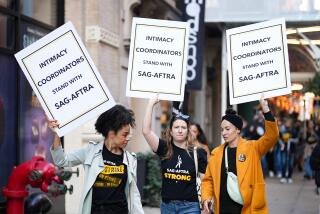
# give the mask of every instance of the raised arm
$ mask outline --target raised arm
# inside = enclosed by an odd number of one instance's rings
[[[156,99],[150,99],[147,107],[143,123],[143,126],[142,131],[145,138],[147,142],[153,151],[156,152],[158,148],[159,142],[159,138],[154,132],[151,128],[152,124],[152,115],[154,106],[159,102],[158,97],[154,98]]]
[[[59,127],[59,124],[57,120],[52,120],[48,119],[48,124],[49,128],[53,131],[54,135],[54,141],[52,145],[52,149],[55,150],[59,148],[60,146],[61,148],[61,141],[59,137],[55,131],[55,129]]]
[[[55,131],[55,129],[59,127],[59,124],[57,120],[52,120],[48,119],[48,127],[53,131],[54,135],[54,141],[50,149],[51,154],[54,162],[58,167],[72,167],[84,163],[86,153],[88,150],[87,146],[73,151],[67,154],[66,155],[62,147],[60,138],[59,137]]]
[[[261,157],[265,154],[275,145],[277,141],[279,136],[279,132],[277,124],[269,108],[267,100],[263,99],[261,96],[260,103],[265,119],[265,131],[264,135],[257,140],[254,144],[260,155]]]
[[[260,103],[260,105],[264,114],[270,112],[270,108],[269,107],[268,102],[265,98],[264,100],[264,96],[263,93],[259,101]]]

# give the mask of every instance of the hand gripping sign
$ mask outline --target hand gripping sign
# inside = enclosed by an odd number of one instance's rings
[[[285,21],[283,18],[269,21],[254,24],[232,29],[226,31],[227,38],[228,66],[229,87],[230,97],[230,104],[242,103],[260,99],[262,92],[266,98],[287,94],[291,93],[291,84],[289,66],[287,45]]]
[[[62,136],[69,131],[110,108],[116,104],[88,53],[80,38],[71,22],[68,22],[31,45],[17,53],[15,56],[21,68],[34,91],[48,117],[59,121],[60,126],[57,130],[57,135]]]
[[[159,94],[159,99],[164,100],[182,101],[184,96],[186,73],[186,65],[188,46],[189,24],[185,22],[170,21],[138,18],[134,18],[132,26],[130,50],[127,81],[126,94],[131,97],[152,98],[157,94]]]

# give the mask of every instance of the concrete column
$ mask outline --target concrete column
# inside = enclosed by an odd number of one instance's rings
[[[222,42],[222,54],[221,61],[222,59],[221,66],[221,118],[224,114],[227,108],[227,84],[228,86],[227,79],[228,66],[227,63],[227,56],[226,37],[226,33],[225,29],[223,29]],[[222,136],[221,137],[221,144],[224,142]]]
[[[151,152],[151,150],[149,146],[143,136],[142,131],[142,126],[145,113],[148,102],[148,99],[132,98],[131,101],[131,107],[134,112],[135,112],[136,124],[136,128],[135,128],[131,142],[128,144],[127,148],[128,150],[136,153],[141,152]],[[153,130],[155,128],[156,124],[154,117],[152,122],[153,126]]]

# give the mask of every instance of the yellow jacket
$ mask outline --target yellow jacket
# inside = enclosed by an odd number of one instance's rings
[[[236,150],[236,164],[238,180],[240,188],[240,191],[244,201],[242,212],[242,214],[252,214],[256,213],[263,214],[268,212],[266,201],[265,185],[260,158],[272,148],[276,144],[279,133],[276,122],[269,121],[265,120],[265,134],[257,140],[246,140],[241,138]],[[226,143],[224,143],[212,151],[207,167],[205,175],[202,181],[202,201],[214,199],[214,213],[219,214],[220,201],[220,185],[221,167],[224,150]],[[239,161],[239,154],[243,157],[245,156],[245,161]]]

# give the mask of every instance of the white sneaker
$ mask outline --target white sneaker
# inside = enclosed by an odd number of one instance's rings
[[[274,177],[274,175],[273,171],[269,171],[269,177],[272,178]]]
[[[277,173],[277,178],[281,178],[282,176],[282,174],[281,173]]]
[[[280,183],[287,183],[287,179],[285,178],[281,178],[280,181]]]
[[[289,178],[288,181],[289,184],[292,184],[293,182],[292,178]]]

